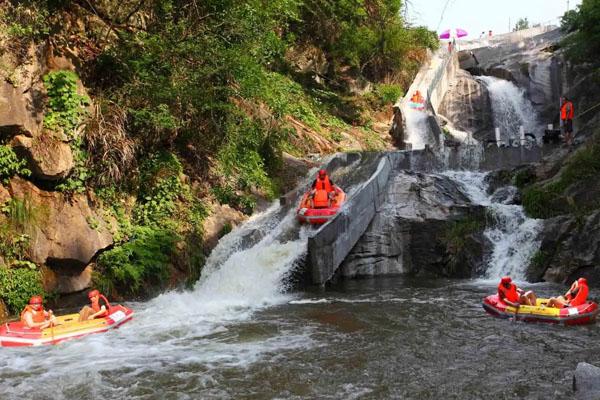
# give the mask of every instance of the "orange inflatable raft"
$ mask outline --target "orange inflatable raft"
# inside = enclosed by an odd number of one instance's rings
[[[494,316],[502,318],[511,318],[528,322],[541,322],[568,325],[576,325],[587,324],[595,322],[599,311],[598,306],[595,302],[588,301],[578,306],[559,308],[545,306],[549,299],[544,299],[538,298],[536,306],[521,305],[518,309],[499,300],[498,294],[490,295],[483,299],[483,307],[485,311]]]
[[[311,197],[311,190],[310,190],[304,194],[296,212],[297,218],[301,223],[318,224],[323,224],[335,216],[346,199],[346,194],[342,189],[334,185],[333,188],[334,189],[331,195],[325,190],[316,190],[314,197]]]
[[[130,309],[121,305],[112,305],[109,310],[109,314],[105,317],[86,321],[78,322],[79,314],[70,314],[62,316],[57,316],[56,326],[43,329],[35,328],[26,328],[21,321],[2,324],[0,327],[0,346],[4,347],[35,346],[60,343],[60,342],[81,337],[91,334],[104,332],[117,327],[130,320],[133,316],[134,312]]]

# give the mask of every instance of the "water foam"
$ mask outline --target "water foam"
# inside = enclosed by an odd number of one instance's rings
[[[487,194],[488,184],[486,180],[486,173],[463,171],[449,171],[442,173],[460,184],[463,190],[473,203],[486,206],[495,222],[485,230],[484,234],[491,242],[493,247],[486,272],[486,279],[496,279],[508,274],[517,280],[526,280],[526,269],[531,259],[540,246],[539,236],[542,226],[540,220],[530,218],[526,216],[522,207],[518,205],[505,204],[493,200],[492,196]]]
[[[525,91],[517,87],[513,82],[489,76],[482,76],[478,78],[486,85],[489,92],[492,106],[494,125],[499,128],[503,139],[507,143],[509,138],[518,138],[520,125],[524,127],[526,133],[535,133],[539,125],[536,113],[531,102],[527,98]]]

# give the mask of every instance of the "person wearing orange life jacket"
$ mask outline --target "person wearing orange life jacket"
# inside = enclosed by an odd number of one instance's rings
[[[525,291],[517,287],[517,285],[513,283],[511,278],[508,276],[504,276],[498,286],[498,297],[500,301],[506,304],[510,305],[514,307],[518,307],[521,305],[536,305],[537,299],[533,291]]]
[[[587,284],[587,280],[584,278],[580,278],[574,282],[564,296],[553,297],[548,300],[547,306],[552,307],[560,308],[583,305],[587,301],[587,297],[589,293],[589,288]]]
[[[96,318],[101,318],[107,316],[110,308],[110,304],[104,295],[100,294],[99,291],[94,289],[88,293],[88,297],[90,301],[90,306],[84,306],[80,312],[79,321],[92,320]],[[105,303],[100,306],[100,300],[101,300]]]
[[[563,97],[562,102],[560,114],[563,127],[564,135],[564,140],[568,147],[572,146],[574,137],[573,134],[573,128],[574,108],[573,104],[567,97]]]
[[[318,208],[322,207],[326,207],[330,206],[330,202],[334,199],[336,194],[333,181],[329,177],[326,170],[320,169],[318,173],[317,177],[312,185],[312,190],[310,193],[310,197],[314,207]]]
[[[35,328],[44,329],[54,324],[56,319],[51,309],[47,311],[42,307],[43,300],[41,296],[35,295],[30,298],[28,306],[26,305],[20,316],[21,320],[25,327],[30,328]]]

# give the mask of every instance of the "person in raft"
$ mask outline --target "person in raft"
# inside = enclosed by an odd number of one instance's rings
[[[312,185],[312,190],[310,194],[310,198],[312,199],[315,204],[315,206],[322,201],[327,201],[332,200],[335,196],[334,183],[329,177],[326,170],[320,169],[317,176]],[[325,191],[327,194],[327,199],[319,199],[318,191]]]
[[[85,321],[103,317],[107,316],[110,305],[108,301],[104,295],[100,294],[99,291],[94,289],[88,293],[88,297],[90,301],[90,306],[84,306],[79,314],[79,321]],[[100,305],[100,300],[102,300],[104,304]]]
[[[30,299],[28,304],[21,313],[21,321],[25,327],[32,329],[33,328],[45,329],[46,328],[54,325],[56,318],[53,314],[52,310],[44,311],[42,297],[38,295],[33,295]]]
[[[550,307],[563,308],[565,307],[578,306],[583,304],[587,301],[587,297],[589,292],[589,288],[587,284],[587,280],[584,278],[580,278],[574,282],[564,296],[553,297],[548,300],[547,306]]]
[[[416,91],[411,98],[410,101],[414,103],[424,103],[424,98],[418,89]]]
[[[521,305],[529,305],[533,306],[536,305],[537,299],[533,291],[528,291],[526,292],[522,289],[518,288],[516,284],[514,284],[509,276],[503,276],[498,287],[498,298],[503,302],[514,307],[518,307]]]

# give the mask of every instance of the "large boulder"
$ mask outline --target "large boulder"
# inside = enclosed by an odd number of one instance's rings
[[[29,168],[32,172],[33,177],[43,180],[48,180],[52,181],[65,178],[71,171],[74,165],[73,155],[69,144],[57,139],[48,131],[44,131],[44,133],[32,138],[21,135],[15,136],[11,143],[16,152],[27,160]]]
[[[485,227],[483,221],[485,212],[482,206],[474,205],[459,189],[454,182],[446,177],[401,171],[391,177],[389,183],[384,204],[362,236],[342,264],[339,273],[345,277],[409,273],[414,274],[423,273],[442,276],[465,277],[472,276],[483,264],[487,243],[482,234]],[[469,229],[458,231],[455,227],[468,225]],[[460,237],[454,237],[457,233]]]
[[[586,276],[592,285],[600,285],[600,210],[584,217],[561,216],[545,220],[543,230],[541,234],[542,239],[540,249],[528,271],[528,278],[532,281],[543,280],[562,283],[568,283],[580,276]]]
[[[5,139],[20,134],[32,137],[37,134],[40,129],[43,116],[42,111],[42,107],[41,94],[35,90],[28,90],[21,87],[16,87],[5,81],[0,81],[0,139]]]
[[[453,84],[446,93],[439,108],[438,112],[451,122],[454,127],[464,132],[471,132],[476,139],[484,139],[491,135],[494,129],[491,105],[488,91],[486,87],[467,72],[462,70],[457,71],[455,80]]]
[[[552,122],[558,119],[558,99],[567,85],[564,66],[559,52],[555,52],[555,45],[562,40],[564,33],[557,29],[517,42],[508,41],[493,47],[484,47],[472,50],[479,63],[475,68],[469,52],[464,52],[461,58],[461,68],[466,69],[474,73],[488,75],[514,82],[519,87],[524,89],[542,121]]]
[[[575,392],[575,398],[578,400],[596,400],[600,399],[600,368],[596,366],[583,362],[579,362],[576,368],[573,379],[573,389]]]
[[[73,276],[81,273],[99,251],[108,247],[113,243],[110,226],[117,226],[113,220],[106,221],[104,216],[97,214],[91,207],[86,196],[81,194],[74,194],[68,198],[60,192],[48,192],[40,189],[31,183],[19,178],[15,178],[10,181],[8,189],[13,198],[27,199],[31,204],[35,214],[35,220],[31,242],[30,257],[33,262],[47,265],[61,275]]]

